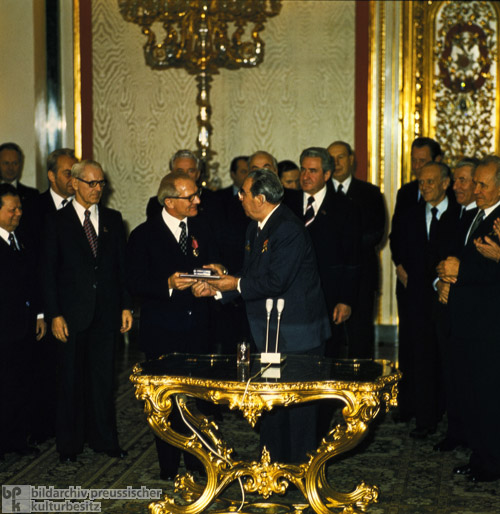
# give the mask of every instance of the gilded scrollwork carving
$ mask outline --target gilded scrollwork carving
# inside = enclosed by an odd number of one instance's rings
[[[436,137],[443,147],[448,160],[454,164],[464,155],[482,156],[495,151],[495,131],[491,129],[495,124],[495,109],[498,108],[496,97],[498,77],[496,71],[498,56],[498,14],[491,2],[474,1],[470,2],[452,2],[444,4],[436,13],[436,29],[435,36],[434,67],[435,75],[432,93],[434,97]]]
[[[453,166],[464,156],[482,156],[499,151],[499,91],[498,33],[500,26],[500,5],[493,1],[430,1],[418,0],[406,8],[412,13],[411,37],[407,45],[414,47],[414,60],[413,67],[405,82],[405,87],[414,90],[413,137],[430,136],[440,142],[447,163]]]
[[[367,433],[369,423],[379,413],[382,403],[395,405],[397,391],[396,384],[402,375],[388,363],[389,369],[372,381],[337,381],[265,383],[257,381],[249,384],[218,380],[204,380],[185,376],[145,376],[139,366],[135,368],[131,379],[135,384],[137,398],[143,400],[148,421],[155,432],[167,442],[190,452],[202,461],[207,473],[207,484],[202,486],[190,473],[176,477],[175,490],[180,493],[185,503],[178,503],[169,497],[150,506],[151,512],[158,514],[196,514],[203,511],[220,496],[226,487],[236,480],[241,480],[246,493],[256,493],[267,501],[273,494],[284,495],[291,484],[295,485],[313,509],[320,514],[330,513],[332,508],[344,513],[365,512],[369,504],[378,500],[378,488],[361,482],[352,492],[342,493],[333,490],[327,480],[325,466],[331,458],[355,447]],[[216,425],[196,411],[192,398],[202,398],[241,410],[250,425],[254,425],[263,411],[279,406],[295,404],[320,399],[334,398],[342,400],[345,405],[342,411],[344,423],[336,425],[322,441],[317,449],[310,453],[306,462],[296,465],[275,463],[265,447],[259,461],[246,462],[232,459],[233,449],[226,445]],[[196,431],[190,436],[175,433],[167,419],[175,402],[186,420]],[[297,513],[305,509],[306,505],[297,505],[297,509],[289,511]],[[275,507],[275,503],[258,503],[260,509],[264,506]],[[233,504],[226,512],[231,512],[237,509]]]

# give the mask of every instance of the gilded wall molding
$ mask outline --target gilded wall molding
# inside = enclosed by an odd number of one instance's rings
[[[499,80],[498,35],[500,28],[500,6],[498,2],[486,1],[419,1],[405,2],[406,36],[406,52],[404,90],[409,122],[406,128],[408,142],[421,135],[435,138],[441,144],[447,164],[454,165],[462,156],[482,156],[499,151]],[[408,143],[404,156],[404,181],[408,181],[411,174]]]

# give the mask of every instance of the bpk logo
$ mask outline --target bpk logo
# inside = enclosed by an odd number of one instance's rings
[[[30,485],[2,485],[2,513],[31,513],[31,502]]]

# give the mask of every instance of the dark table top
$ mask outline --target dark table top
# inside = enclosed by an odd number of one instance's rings
[[[260,383],[275,382],[282,383],[343,381],[356,382],[373,382],[378,379],[389,376],[395,372],[392,362],[380,360],[376,361],[372,360],[344,359],[337,360],[309,355],[288,355],[282,363],[281,368],[280,378],[264,378],[257,376],[252,379],[252,383]],[[254,376],[265,366],[260,363],[260,354],[251,355],[251,364],[246,373],[242,373],[236,362],[236,356],[230,355],[200,355],[180,354],[176,353],[166,355],[156,360],[142,362],[134,374],[138,376],[150,376],[188,377],[201,380],[242,381]]]

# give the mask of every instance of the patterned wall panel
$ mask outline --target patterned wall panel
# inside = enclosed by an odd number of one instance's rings
[[[262,35],[266,45],[264,63],[257,68],[234,71],[224,70],[214,78],[211,91],[214,161],[220,164],[218,174],[224,186],[229,184],[228,166],[232,157],[262,149],[270,150],[279,160],[289,158],[297,160],[302,148],[313,145],[327,145],[336,138],[354,142],[354,95],[355,3],[351,1],[284,0],[280,15],[268,21]],[[120,14],[116,0],[93,0],[94,157],[103,164],[110,177],[113,190],[109,202],[110,206],[121,210],[131,229],[144,220],[147,199],[155,193],[160,179],[166,171],[171,154],[178,148],[195,148],[197,107],[195,78],[183,70],[154,71],[145,65],[142,48],[144,39],[138,26],[125,22]]]
[[[492,2],[473,1],[471,2],[446,2],[441,4],[436,13],[435,19],[432,96],[431,115],[431,123],[435,130],[436,139],[442,143],[444,152],[449,163],[456,164],[464,155],[481,157],[494,152],[497,146],[499,101],[498,96],[498,31],[500,10]]]

